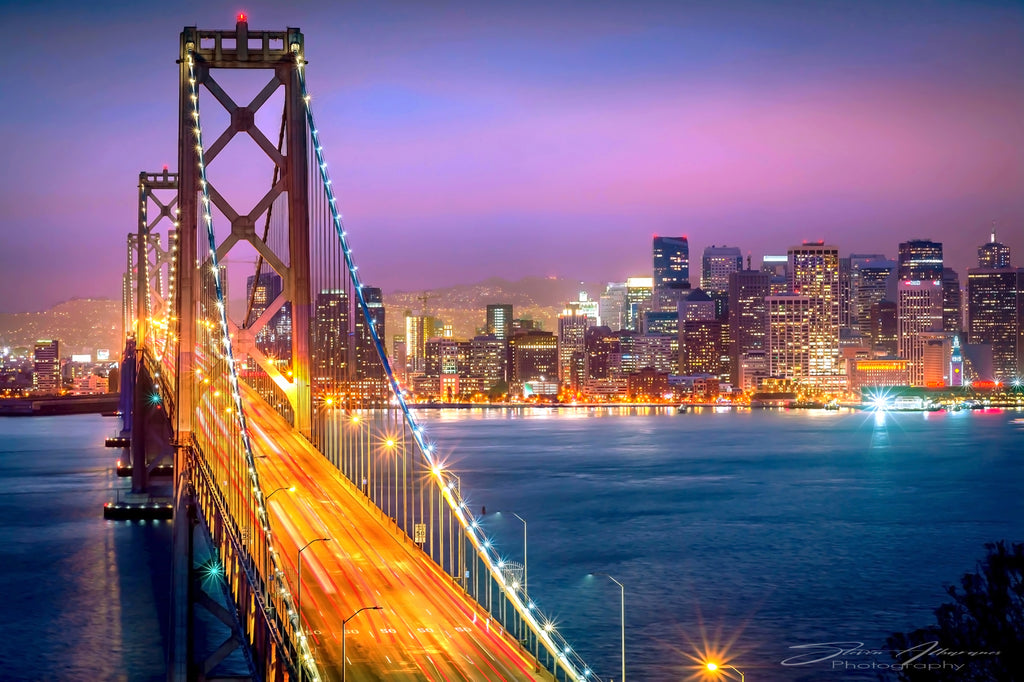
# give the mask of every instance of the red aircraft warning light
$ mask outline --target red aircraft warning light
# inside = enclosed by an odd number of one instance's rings
[[[243,23],[247,22],[247,14],[244,12],[239,12],[237,16],[237,20],[239,23]]]

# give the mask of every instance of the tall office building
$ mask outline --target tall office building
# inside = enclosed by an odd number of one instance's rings
[[[517,390],[521,390],[524,383],[538,380],[557,381],[558,371],[558,350],[557,337],[550,332],[536,331],[529,331],[513,335],[509,342],[509,381]]]
[[[599,297],[599,316],[602,325],[608,326],[613,332],[623,329],[626,319],[625,313],[626,309],[626,283],[608,283],[605,292]]]
[[[579,390],[585,379],[585,339],[586,331],[590,324],[589,318],[583,311],[566,309],[558,316],[558,378],[564,388],[574,391]]]
[[[511,336],[512,332],[513,308],[512,304],[488,304],[486,307],[486,333],[495,337],[506,342]]]
[[[33,386],[36,391],[50,393],[60,392],[61,384],[60,351],[60,341],[55,339],[37,340],[34,345],[33,364]]]
[[[600,305],[598,300],[591,299],[586,291],[580,291],[577,300],[566,302],[565,309],[580,313],[589,319],[589,325],[600,325]]]
[[[679,354],[679,373],[689,376],[707,374],[719,377],[728,372],[727,363],[722,362],[723,356],[727,358],[728,354],[724,344],[723,331],[723,323],[716,319],[698,319],[686,321],[680,331]]]
[[[894,356],[898,355],[898,348],[897,303],[890,301],[884,300],[872,305],[868,315],[868,337],[872,351],[877,355]]]
[[[729,336],[730,380],[733,386],[745,391],[756,388],[758,379],[765,377],[767,370],[760,376],[753,372],[744,372],[744,368],[752,370],[762,365],[750,361],[755,357],[764,357],[766,333],[765,326],[766,313],[765,298],[771,295],[771,275],[765,272],[747,269],[732,273],[729,278]]]
[[[941,279],[901,279],[897,286],[897,335],[899,356],[908,361],[912,386],[924,386],[924,363],[925,341],[924,333],[942,331],[943,319],[943,291]]]
[[[942,277],[943,297],[943,329],[947,332],[960,332],[963,328],[963,314],[962,297],[958,273],[950,268],[944,268]]]
[[[653,279],[645,277],[631,277],[627,278],[623,327],[635,331],[639,331],[639,321],[643,313],[650,309],[653,295]]]
[[[319,291],[314,300],[313,340],[310,350],[311,356],[312,384],[318,393],[327,394],[336,390],[339,383],[349,379],[348,373],[349,361],[349,296],[343,289]]]
[[[420,311],[406,312],[405,322],[407,367],[410,374],[424,372],[425,366],[426,342],[437,334],[435,318],[424,314]]]
[[[664,288],[689,288],[689,250],[687,237],[666,237],[654,236],[652,248],[653,260],[653,280],[652,284],[655,289]]]
[[[729,274],[742,269],[742,255],[738,247],[712,245],[704,249],[702,260],[701,288],[710,295],[728,293]]]
[[[716,303],[701,289],[695,289],[690,291],[686,298],[680,301],[677,308],[678,318],[677,328],[681,330],[685,322],[692,320],[705,319],[716,319]]]
[[[1024,297],[1021,290],[1024,278],[1021,270],[1006,266],[1001,268],[975,268],[968,270],[967,296],[968,300],[968,344],[990,344],[992,350],[993,370],[997,380],[1010,381],[1021,376],[1022,371],[1021,354],[1022,305]]]
[[[357,309],[355,316],[355,370],[357,379],[383,379],[385,374],[365,316],[361,309]],[[369,310],[369,317],[382,344],[386,338],[386,313],[380,288],[376,287],[364,286],[362,290],[363,296]]]
[[[978,258],[979,268],[988,268],[993,269],[1010,267],[1010,248],[996,240],[995,226],[993,225],[990,242],[979,247],[978,252]]]
[[[847,281],[841,283],[841,287],[846,286],[844,293],[845,319],[841,310],[841,326],[845,326],[862,335],[866,335],[866,319],[871,305],[885,299],[887,279],[895,270],[895,263],[886,259],[883,254],[861,254],[853,253],[848,260]]]
[[[895,279],[896,263],[883,258],[860,262],[851,256],[851,288],[850,327],[863,337],[869,336],[870,328],[870,317],[872,306],[887,299],[890,282]]]
[[[812,345],[816,336],[813,332],[815,325],[817,303],[807,296],[791,293],[768,296],[765,300],[766,314],[766,338],[769,376],[801,382],[806,382],[810,375]]]
[[[899,244],[898,268],[898,277],[899,281],[910,280],[922,281],[929,280],[941,280],[943,267],[943,248],[942,243],[921,239],[906,241]]]
[[[286,301],[261,330],[257,332],[255,340],[261,351],[285,364],[290,363],[291,353],[291,303]],[[275,271],[261,272],[257,282],[255,275],[246,278],[246,305],[249,310],[248,324],[252,325],[274,302],[283,291],[283,280]],[[222,273],[221,282],[226,281]]]
[[[807,382],[822,388],[836,388],[842,371],[839,359],[839,257],[837,248],[820,242],[805,242],[788,250],[788,271],[790,291],[808,299],[811,306],[811,322]]]
[[[506,371],[508,355],[507,350],[507,342],[492,335],[475,336],[469,343],[469,377],[478,383],[476,389],[483,393],[496,391],[506,379]]]

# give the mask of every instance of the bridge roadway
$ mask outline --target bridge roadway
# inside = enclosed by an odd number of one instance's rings
[[[550,674],[536,671],[532,656],[507,634],[403,533],[401,537],[385,517],[307,441],[247,386],[243,391],[259,474],[265,491],[295,485],[296,491],[280,490],[268,502],[272,526],[290,580],[294,581],[297,549],[313,538],[328,537],[332,540],[311,545],[302,555],[302,614],[318,660],[329,679],[340,679],[342,621],[363,606],[382,605],[382,611],[364,611],[348,623],[346,636],[347,680],[431,680],[444,681],[551,680]]]

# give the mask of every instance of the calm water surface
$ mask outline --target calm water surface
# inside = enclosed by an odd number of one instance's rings
[[[693,658],[706,649],[722,652],[752,680],[827,680],[876,679],[876,675],[835,667],[836,659],[803,667],[781,666],[798,645],[831,641],[862,642],[866,648],[882,648],[887,634],[932,623],[931,610],[945,599],[942,584],[954,582],[984,554],[983,543],[999,539],[1024,541],[1024,498],[1018,493],[1024,470],[1019,445],[1024,429],[1010,421],[1022,415],[1012,412],[876,415],[798,411],[736,412],[677,415],[658,411],[424,411],[418,415],[461,473],[463,486],[476,510],[487,505],[486,526],[509,559],[522,560],[522,525],[503,509],[528,519],[530,591],[604,680],[619,679],[619,591],[607,578],[587,578],[588,572],[610,573],[626,586],[627,674],[630,681],[697,680]],[[110,471],[114,453],[101,447],[115,420],[85,416],[0,420],[0,574],[4,588],[0,636],[0,678],[46,680],[163,679],[170,525],[103,522],[99,509],[120,484]],[[848,657],[841,663],[891,662],[887,656]]]
[[[0,622],[0,680],[165,680],[164,636],[170,569],[170,522],[115,522],[102,520],[102,506],[127,479],[117,479],[112,472],[117,451],[103,448],[103,439],[116,429],[120,421],[93,415],[52,417],[0,418],[0,563],[0,583],[3,594]]]
[[[890,656],[847,656],[808,666],[783,666],[779,662],[801,652],[789,647],[823,642],[863,642],[865,648],[882,649],[888,633],[933,624],[932,610],[946,599],[942,585],[955,582],[984,555],[984,543],[1000,539],[1024,541],[1024,465],[1020,445],[1024,427],[1010,423],[1020,412],[867,414],[808,411],[753,411],[687,414],[568,410],[519,413],[446,411],[422,414],[432,438],[449,449],[476,512],[486,504],[489,529],[509,559],[522,560],[522,524],[499,509],[518,513],[528,521],[530,591],[604,680],[619,679],[619,590],[605,578],[587,578],[588,572],[607,572],[626,586],[627,680],[700,680],[693,658],[706,649],[725,653],[749,680],[822,680],[877,679],[877,672],[857,673],[845,664],[892,663]]]

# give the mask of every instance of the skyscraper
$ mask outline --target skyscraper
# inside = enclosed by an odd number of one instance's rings
[[[1018,347],[1022,320],[1022,271],[1011,267],[996,268],[975,268],[968,270],[967,294],[968,298],[968,344],[989,344],[992,349],[993,368],[996,380],[1009,381],[1020,377],[1022,369]]]
[[[790,289],[793,293],[808,299],[811,306],[810,333],[807,381],[822,388],[836,387],[841,370],[839,359],[839,259],[837,247],[818,242],[805,242],[801,245],[792,247],[788,251],[788,272]]]
[[[763,357],[766,335],[765,325],[766,313],[765,298],[771,294],[771,275],[765,272],[747,269],[731,273],[729,280],[729,292],[730,380],[734,387],[747,391],[756,387],[758,376],[744,372],[744,358],[750,359],[753,353]],[[752,368],[751,362],[747,362],[745,367]]]
[[[599,316],[602,325],[608,326],[613,331],[619,331],[624,327],[626,319],[625,313],[626,309],[626,283],[608,283],[605,291],[599,298]]]
[[[60,341],[55,339],[36,340],[34,347],[33,364],[33,388],[40,392],[55,393],[59,392],[61,387],[60,354]]]
[[[899,244],[898,268],[898,277],[899,281],[910,280],[941,280],[943,265],[943,248],[942,243],[921,239],[906,241]]]
[[[361,309],[357,309],[355,316],[355,368],[356,378],[360,380],[373,379],[383,379],[385,375],[367,320]],[[369,317],[382,344],[386,338],[386,313],[380,288],[376,287],[365,286],[361,289],[369,311]]]
[[[629,277],[626,283],[626,295],[623,327],[635,331],[639,331],[639,321],[642,314],[650,308],[653,292],[653,278],[639,277]]]
[[[562,385],[572,391],[579,390],[585,378],[585,339],[586,331],[590,324],[590,318],[583,312],[578,310],[566,309],[558,316],[558,378]]]
[[[978,252],[978,256],[979,268],[1001,268],[1010,267],[1010,248],[996,240],[995,226],[993,225],[990,242],[979,247]]]
[[[851,257],[851,288],[850,327],[863,337],[870,336],[870,317],[872,306],[887,299],[890,279],[895,279],[896,263],[887,259],[869,257],[865,261],[856,255]]]
[[[500,340],[506,341],[511,337],[512,331],[513,309],[512,304],[488,304],[486,308],[486,333]]]
[[[728,293],[729,274],[742,269],[742,255],[738,247],[712,245],[704,249],[702,260],[701,288],[710,295]]]
[[[942,280],[943,292],[943,329],[948,332],[959,332],[963,329],[962,298],[958,273],[950,268],[944,268]]]
[[[914,279],[901,279],[897,286],[897,328],[898,352],[900,357],[909,361],[910,376],[912,385],[919,386],[924,385],[924,369],[925,333],[942,331],[943,317],[943,291],[941,279],[920,280]]]
[[[653,288],[658,289],[666,287],[671,288],[689,288],[689,251],[687,237],[664,237],[654,236],[653,241]]]
[[[805,381],[810,374],[812,345],[814,337],[815,315],[818,304],[809,297],[792,293],[771,295],[765,299],[767,322],[766,326],[769,376],[797,381]]]
[[[327,394],[336,390],[340,382],[348,380],[349,353],[349,297],[343,289],[320,291],[315,298],[315,315],[313,323],[313,342],[310,349],[311,356],[312,384],[318,393]]]

